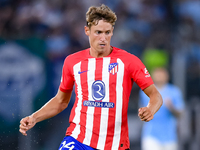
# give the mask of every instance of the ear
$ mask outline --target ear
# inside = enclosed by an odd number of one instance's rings
[[[84,27],[85,31],[85,33],[88,37],[89,35],[90,30],[88,26],[86,26]]]

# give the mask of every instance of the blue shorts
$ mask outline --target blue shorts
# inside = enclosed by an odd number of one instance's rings
[[[97,150],[91,147],[81,143],[74,138],[70,136],[66,136],[61,143],[61,144],[58,150]]]

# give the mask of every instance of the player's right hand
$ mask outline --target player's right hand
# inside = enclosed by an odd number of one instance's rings
[[[36,123],[34,118],[32,117],[34,116],[27,116],[29,117],[24,117],[26,118],[21,119],[19,129],[20,127],[19,131],[24,135],[27,136],[27,133],[26,132],[33,127]]]

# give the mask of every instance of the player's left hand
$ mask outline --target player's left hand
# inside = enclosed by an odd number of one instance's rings
[[[165,99],[164,103],[166,107],[170,110],[175,109],[171,99],[167,98],[168,99]]]
[[[143,121],[147,122],[153,119],[153,115],[154,116],[150,109],[147,107],[141,107],[143,108],[139,108],[138,113],[139,118]]]

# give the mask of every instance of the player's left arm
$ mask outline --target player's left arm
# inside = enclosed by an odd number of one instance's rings
[[[162,106],[163,102],[162,96],[160,94],[156,88],[154,84],[151,85],[143,90],[143,91],[150,99],[148,105],[145,107],[139,108],[138,116],[139,116],[142,121],[146,121],[147,122],[153,119],[154,115],[159,109]]]
[[[178,118],[179,117],[180,117],[183,110],[181,109],[182,110],[175,108],[174,104],[173,104],[171,99],[166,99],[164,104],[166,105],[166,106],[174,116]]]

